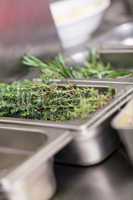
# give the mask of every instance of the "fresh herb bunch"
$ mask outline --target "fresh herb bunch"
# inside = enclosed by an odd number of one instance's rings
[[[24,56],[22,63],[29,66],[37,68],[41,73],[41,79],[45,80],[56,79],[83,79],[96,78],[100,79],[104,78],[113,79],[124,77],[133,77],[133,72],[121,71],[117,71],[112,68],[110,64],[105,65],[101,60],[99,56],[94,52],[92,50],[89,61],[86,62],[84,66],[85,67],[71,67],[66,66],[63,58],[61,55],[57,57],[53,60],[49,62],[44,62],[41,60],[33,56]]]
[[[22,63],[29,66],[38,69],[41,73],[41,77],[43,80],[56,79],[62,79],[73,78],[77,77],[79,72],[78,72],[71,67],[66,67],[65,62],[62,56],[60,55],[53,60],[49,62],[44,62],[41,60],[33,56],[24,56]]]
[[[125,71],[121,70],[117,71],[119,70],[114,70],[111,65],[110,63],[106,64],[104,64],[100,58],[100,56],[94,51],[92,51],[90,55],[89,62],[88,60],[85,64],[85,67],[81,68],[80,73],[82,74],[82,78],[96,78],[101,79],[105,78],[109,79],[113,79],[125,77],[133,77],[133,72]]]
[[[0,105],[0,117],[10,117],[30,119],[48,120],[55,121],[60,121],[73,120],[79,118],[86,118],[90,114],[101,108],[107,104],[113,96],[113,92],[112,89],[108,89],[102,93],[99,89],[89,88],[80,88],[73,85],[63,86],[48,85],[42,82],[35,82],[26,80],[28,81],[17,82],[10,84],[0,84],[0,98],[1,96]]]

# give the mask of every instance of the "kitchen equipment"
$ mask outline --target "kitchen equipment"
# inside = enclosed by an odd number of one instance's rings
[[[53,170],[53,156],[72,139],[71,135],[65,130],[54,129],[45,127],[40,127],[38,126],[34,127],[30,125],[25,125],[3,124],[1,122],[0,127],[0,180],[0,199],[13,200],[47,200],[51,198],[55,192],[56,188],[56,183]]]
[[[102,50],[98,50],[98,54],[99,53],[101,58],[104,63],[111,63],[111,65],[117,70],[118,68],[118,70],[122,69],[126,70],[133,71],[133,61],[132,63],[133,50],[129,49],[108,49],[104,50],[100,49]]]
[[[99,50],[98,54],[99,52],[102,62],[108,64],[106,63],[111,63],[113,69],[117,71],[133,72],[133,65],[132,61],[133,51],[129,49],[114,50],[108,49],[110,50]],[[109,82],[118,83],[116,84],[132,85],[133,83],[133,76],[128,76],[130,77],[124,77],[118,78],[111,80],[109,80]],[[103,79],[100,81],[107,81],[107,79]],[[98,80],[94,80],[92,81],[96,81]]]
[[[79,87],[88,87],[97,88],[101,91],[105,91],[110,87],[114,88],[115,94],[113,100],[104,107],[84,120],[79,120],[64,122],[51,122],[31,120],[27,120],[8,118],[0,118],[0,123],[9,124],[20,125],[35,126],[33,127],[39,126],[43,127],[43,126],[47,127],[65,129],[71,132],[74,138],[73,141],[55,158],[60,162],[72,164],[86,166],[96,164],[102,161],[110,155],[114,151],[118,148],[119,144],[119,140],[116,134],[112,128],[111,130],[110,123],[111,119],[112,119],[116,112],[118,112],[121,107],[131,98],[133,88],[128,86],[124,86],[120,84],[116,84],[112,85],[112,84],[108,82],[104,82],[103,84],[96,84],[92,83],[86,81],[85,83],[81,81],[75,81],[75,85]],[[58,85],[61,86],[69,83],[67,81],[58,83]]]
[[[133,72],[132,57],[132,50],[128,49],[114,50],[109,49],[105,50],[98,48],[97,50],[93,52],[92,50],[90,58],[91,57],[90,62],[89,60],[85,63],[83,59],[80,56],[82,62],[77,65],[68,57],[64,59],[65,61],[65,67],[69,66],[76,70],[79,68],[86,69],[81,72],[81,77],[85,76],[84,78],[80,78],[80,80],[85,81],[89,81],[98,83],[102,81],[121,84],[133,84]],[[75,78],[67,78],[64,77],[65,81],[67,79],[67,80],[72,81],[72,79],[74,79],[75,82],[76,80],[75,72],[74,74]],[[95,74],[92,75],[93,69],[95,66],[93,65],[96,65],[96,70]],[[89,66],[90,66],[92,70],[90,76],[89,72]],[[79,78],[77,75],[77,82]],[[82,52],[80,52],[80,53],[82,57]],[[83,75],[83,71],[85,71],[84,73]],[[56,78],[55,81],[57,81]]]
[[[133,98],[122,110],[113,120],[112,122],[112,126],[119,131],[119,134],[123,143],[125,146],[130,160],[133,162]]]
[[[112,49],[117,50],[117,49],[126,48],[132,49],[133,47],[133,23],[131,22],[127,23],[125,23],[118,26],[117,26],[108,32],[104,34],[97,38],[94,42],[97,43],[98,47],[99,47],[106,49],[110,49],[108,48]]]
[[[133,24],[131,21],[130,23],[126,23],[118,26],[112,29],[112,30],[93,40],[91,47],[92,47],[96,48],[98,52],[101,56],[102,60],[109,63],[110,62],[114,67],[118,67],[129,68],[132,70],[133,62],[132,63],[133,47]]]

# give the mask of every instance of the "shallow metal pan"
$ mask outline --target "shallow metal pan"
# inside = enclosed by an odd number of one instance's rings
[[[101,61],[105,64],[111,64],[111,68],[116,71],[120,71],[133,72],[133,63],[132,59],[133,55],[133,50],[125,49],[118,50],[110,49],[101,49],[100,47],[96,47],[97,53],[100,57]],[[133,84],[133,76],[126,77],[122,77],[113,79],[105,78],[100,79],[96,78],[89,78],[84,80],[84,81],[90,81],[95,82],[97,83],[101,81],[118,83],[122,84],[121,83],[128,85],[126,84]],[[69,67],[69,65],[74,67],[76,64],[72,62],[71,62],[68,60],[70,59],[66,60],[68,65]],[[84,60],[80,63],[77,62],[78,65],[82,67],[84,66]],[[94,45],[92,45],[92,48],[94,48]],[[89,56],[86,56],[86,60],[88,57]],[[81,81],[83,81],[83,80],[82,78]],[[75,78],[74,81],[76,81]],[[69,80],[68,78],[67,80]]]
[[[114,97],[113,98],[106,106],[94,113],[88,116],[88,118],[84,119],[83,120],[79,119],[68,121],[62,122],[58,122],[38,120],[31,120],[16,118],[0,117],[0,123],[9,123],[14,124],[31,125],[36,126],[36,125],[48,127],[65,128],[72,130],[82,131],[83,130],[86,128],[87,128],[94,123],[104,115],[102,114],[109,113],[113,107],[114,108],[121,100],[125,99],[126,96],[130,96],[131,95],[133,90],[132,85],[128,84],[126,87],[125,84],[119,84],[111,82],[111,83],[107,81],[102,82],[98,81],[95,83],[92,81],[77,81],[73,80],[74,81],[55,81],[51,84],[55,84],[58,86],[64,86],[68,84],[68,83],[73,84],[78,87],[85,88],[95,88],[101,90],[99,91],[106,90],[105,91],[109,88],[110,88],[114,89],[115,93]]]
[[[133,54],[133,24],[131,21],[130,23],[126,23],[116,27],[115,28],[99,37],[92,42],[91,46],[96,48],[101,57],[104,62],[109,62],[117,69],[133,70],[133,62],[132,58]]]
[[[133,163],[133,97],[132,95],[132,99],[122,110],[113,120],[112,122],[112,126],[117,130],[118,130],[120,137],[122,141],[125,146],[126,150],[128,154],[128,156],[132,163]]]
[[[40,126],[65,129],[69,130],[74,137],[73,141],[58,155],[57,160],[64,163],[68,163],[78,165],[87,165],[85,166],[96,164],[102,161],[106,158],[117,148],[119,144],[119,140],[113,130],[110,126],[110,121],[115,114],[131,97],[133,89],[129,87],[124,87],[121,85],[113,84],[113,85],[108,82],[104,83],[103,85],[99,84],[79,82],[79,84],[76,80],[75,84],[79,87],[89,87],[98,88],[101,90],[105,90],[111,87],[116,90],[116,94],[111,102],[102,109],[91,115],[85,120],[80,120],[80,119],[72,121],[59,123],[54,122],[38,121],[18,119],[8,118],[0,118],[0,123],[9,124],[14,124],[15,126],[20,125],[22,126],[26,125],[30,126],[31,125],[35,127],[39,125]],[[61,82],[57,85],[64,85],[69,82]],[[74,80],[73,83],[74,85]]]
[[[98,54],[99,54],[101,59],[105,64],[109,63],[111,64],[113,69],[117,71],[122,71],[133,72],[133,63],[132,59],[133,55],[133,50],[125,49],[120,49],[116,50],[112,49],[98,49]],[[113,79],[114,82],[129,84],[133,84],[133,76],[129,77],[124,77]],[[107,81],[112,81],[111,79]],[[103,80],[107,80],[105,79],[103,79]],[[102,78],[101,80],[102,82]]]
[[[115,67],[112,67],[117,70],[132,71],[133,71],[133,63],[132,59],[133,55],[133,50],[127,49],[120,49],[116,50],[112,49],[99,49],[98,52],[99,53],[101,58],[104,63],[111,63],[111,65]],[[129,81],[131,79],[132,81],[133,83],[133,77],[132,79],[130,77]]]
[[[71,135],[66,130],[62,130],[43,127],[35,126],[37,127],[28,126],[24,125],[2,124],[1,122],[0,127],[0,199],[7,200],[19,200],[17,199],[26,200],[46,200],[50,199],[53,195],[56,189],[56,183],[54,174],[53,169],[53,156],[72,139]]]
[[[94,123],[87,126],[82,129],[82,131],[75,133],[78,134],[72,142],[65,148],[61,151],[57,158],[60,162],[69,163],[69,164],[86,166],[91,165],[97,164],[101,162],[105,159],[114,151],[119,147],[119,139],[117,136],[117,132],[111,127],[110,123],[113,118],[115,115],[131,98],[133,91],[133,87],[132,89],[127,89],[127,93],[125,88],[126,95],[122,96],[125,98],[121,98],[121,94],[119,99],[119,95],[116,97],[118,98],[117,105],[115,105],[109,110],[102,115],[101,118],[97,119]],[[119,87],[118,91],[120,91],[118,93],[124,89],[123,86],[121,89],[120,85],[115,85],[115,88]],[[68,151],[70,153],[70,157],[68,153]],[[107,85],[109,86],[109,82]]]
[[[51,81],[51,83],[62,84],[77,84],[78,86],[82,86],[86,87],[86,85],[90,85],[95,87],[96,86],[98,85],[98,87],[102,86],[103,88],[103,86],[108,87],[106,86],[113,87],[117,87],[118,91],[123,90],[125,90],[126,86],[128,88],[132,88],[133,86],[133,81],[131,77],[131,79],[129,78],[121,78],[116,80],[100,79],[102,80],[97,79],[93,79],[89,80],[85,79],[75,79],[59,80],[55,80]],[[40,80],[38,79],[33,79],[38,81]]]
[[[124,48],[127,49],[133,49],[133,22],[129,22],[127,23],[126,23],[119,25],[115,27],[111,30],[102,35],[93,41],[93,43],[94,43],[100,47],[104,49],[112,49],[116,50]]]

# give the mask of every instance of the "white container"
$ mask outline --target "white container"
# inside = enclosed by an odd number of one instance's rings
[[[58,1],[51,4],[51,10],[55,23],[56,24],[58,33],[62,43],[63,48],[66,49],[73,48],[77,46],[79,46],[86,43],[91,35],[98,27],[99,26],[102,19],[104,13],[110,4],[110,0],[61,0],[63,1]]]

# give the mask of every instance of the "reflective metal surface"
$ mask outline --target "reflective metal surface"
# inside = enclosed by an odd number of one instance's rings
[[[3,129],[2,131],[0,128],[0,150],[1,152],[2,148],[8,149],[15,150],[18,152],[22,152],[21,151],[26,153],[31,152],[31,153],[36,151],[43,145],[44,147],[47,143],[47,136],[38,132],[21,131],[16,129],[16,130]]]
[[[77,167],[56,165],[56,174],[58,185],[58,190],[57,195],[52,199],[55,200],[59,200],[57,199],[64,200],[99,200],[132,200],[133,196],[133,169],[127,159],[123,156],[121,152],[116,152],[107,160],[103,163],[99,165],[87,168],[83,167]]]
[[[120,136],[123,143],[124,144],[128,154],[128,156],[133,163],[133,100],[131,100],[122,110],[113,120],[112,122],[112,126],[117,130],[118,130]]]
[[[111,63],[111,65],[115,68],[113,69],[120,70],[133,71],[133,67],[132,69],[133,63],[132,59],[133,55],[133,50],[129,49],[125,50],[127,49],[123,49],[119,50],[121,49],[116,50],[112,49],[107,49],[105,50],[99,49],[98,52],[99,53],[101,58],[104,63]],[[133,83],[133,78],[131,80]]]
[[[123,48],[127,48],[132,49],[133,47],[133,24],[132,22],[130,23],[125,23],[118,26],[117,26],[110,31],[104,34],[95,40],[97,41],[93,42],[96,44],[97,42],[98,47],[102,49],[109,49],[107,50],[111,49],[118,50]]]
[[[6,124],[6,126],[1,123],[0,126],[0,193],[4,200],[19,200],[17,199],[26,200],[47,200],[52,197],[55,192],[56,188],[56,183],[54,174],[53,169],[53,156],[72,139],[71,135],[66,131],[36,126],[36,128],[31,126],[26,126]]]
[[[94,128],[87,129],[83,131],[78,133],[77,131],[75,134],[75,139],[69,144],[61,151],[57,154],[56,159],[57,162],[75,165],[86,166],[94,165],[99,163],[106,159],[109,156],[117,149],[118,149],[120,144],[119,139],[117,135],[117,132],[110,127],[110,118],[108,118],[100,125]]]
[[[119,147],[119,139],[117,136],[117,131],[111,128],[110,123],[114,116],[124,104],[130,100],[133,93],[133,89],[130,90],[132,91],[130,95],[125,96],[125,98],[120,100],[117,105],[113,107],[106,113],[103,112],[103,116],[95,121],[95,123],[83,129],[79,132],[75,133],[75,139],[57,155],[57,161],[61,162],[62,163],[66,163],[76,165],[80,165],[84,166],[93,165],[101,162],[105,159],[114,151]],[[119,91],[120,89],[120,85],[118,85]],[[70,152],[69,154],[67,153]]]
[[[125,103],[130,99],[133,92],[133,88],[128,86],[124,86],[120,84],[113,84],[108,82],[103,84],[104,85],[98,84],[90,83],[79,81],[78,84],[75,80],[75,84],[80,87],[90,87],[97,88],[101,91],[106,91],[110,87],[114,88],[116,91],[115,95],[112,101],[104,108],[92,115],[86,120],[80,121],[82,120],[78,120],[67,122],[61,123],[41,121],[27,120],[8,118],[0,118],[0,123],[8,124],[20,125],[22,126],[26,125],[30,126],[31,125],[35,127],[39,125],[40,126],[50,127],[64,129],[71,131],[71,135],[73,136],[74,140],[55,158],[60,162],[69,164],[82,165],[93,165],[98,163],[102,161],[109,156],[112,152],[118,148],[119,144],[119,139],[116,134],[114,130],[110,126],[110,122],[114,116]],[[59,82],[58,85],[63,85],[68,83]]]
[[[36,126],[36,125],[48,127],[64,128],[75,131],[82,131],[86,129],[91,127],[92,128],[96,126],[94,125],[98,125],[105,121],[106,117],[110,117],[109,116],[117,111],[119,107],[119,105],[123,104],[124,106],[124,102],[127,101],[126,98],[130,98],[132,94],[133,90],[132,86],[130,83],[126,84],[119,84],[111,82],[106,81],[102,82],[98,81],[96,83],[89,81],[85,81],[75,80],[71,81],[67,80],[69,81],[53,81],[53,85],[55,83],[59,86],[64,86],[68,84],[69,83],[73,83],[75,86],[83,88],[95,88],[102,92],[102,91],[106,91],[110,88],[111,88],[115,91],[112,99],[107,105],[91,115],[89,115],[87,119],[82,119],[84,120],[78,119],[69,121],[61,122],[55,122],[39,120],[31,120],[15,118],[0,118],[0,122],[3,123],[19,124],[24,125],[31,125]]]
[[[133,24],[132,22],[130,23],[126,23],[119,26],[117,26],[108,32],[97,38],[92,42],[92,46],[96,48],[101,57],[104,62],[110,62],[117,70],[117,67],[119,67],[118,69],[123,68],[124,70],[125,66],[127,70],[132,70],[133,60],[132,62],[133,50]]]

